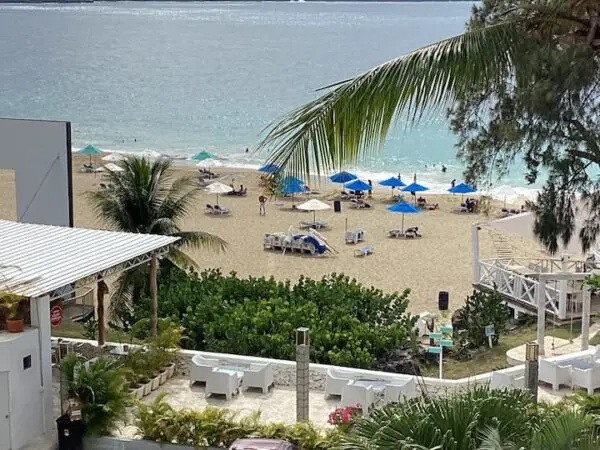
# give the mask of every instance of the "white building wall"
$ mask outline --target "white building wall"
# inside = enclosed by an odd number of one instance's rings
[[[10,397],[10,417],[12,448],[16,450],[24,446],[27,442],[43,433],[43,394],[42,389],[39,344],[39,335],[37,329],[27,329],[22,333],[14,333],[0,332],[0,371],[9,371]],[[23,366],[23,359],[31,355],[31,367],[26,370]]]

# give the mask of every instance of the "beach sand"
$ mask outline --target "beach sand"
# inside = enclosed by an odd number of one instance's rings
[[[202,191],[182,226],[182,230],[200,230],[214,233],[229,242],[226,252],[218,253],[203,249],[190,249],[186,252],[195,259],[200,268],[220,268],[225,274],[233,270],[240,276],[272,276],[281,280],[295,280],[302,275],[317,279],[334,272],[347,274],[367,286],[373,286],[387,292],[401,291],[407,288],[411,289],[409,310],[414,313],[437,311],[438,291],[449,291],[451,311],[457,309],[472,290],[471,243],[471,224],[475,222],[486,223],[490,219],[482,215],[452,212],[460,200],[460,195],[424,195],[430,203],[440,203],[437,210],[405,215],[405,227],[418,226],[423,237],[419,239],[391,239],[387,237],[387,230],[401,227],[402,214],[387,212],[386,207],[392,204],[390,189],[374,185],[372,209],[351,210],[346,202],[342,202],[342,213],[334,213],[332,209],[317,213],[317,218],[327,221],[330,226],[320,231],[337,253],[322,257],[316,257],[263,250],[263,234],[269,232],[286,232],[291,225],[297,227],[300,220],[312,220],[312,212],[291,211],[292,199],[284,199],[285,207],[277,208],[273,199],[268,203],[266,216],[259,216],[258,197],[263,190],[258,185],[258,172],[248,170],[225,168],[215,171],[219,174],[236,174],[235,186],[242,184],[249,189],[246,197],[220,196],[219,204],[233,210],[230,216],[212,216],[204,213],[204,204],[216,202],[215,195]],[[98,189],[103,180],[101,174],[82,173],[77,170],[88,158],[75,157],[73,178],[75,227],[107,228],[96,216],[85,196],[85,192]],[[0,218],[15,220],[14,180],[12,171],[0,171]],[[504,239],[517,256],[536,256],[542,253],[537,244],[507,235]],[[496,233],[484,227],[480,233],[480,257],[494,257]],[[365,242],[356,246],[343,243],[347,219],[348,230],[361,229],[365,231]],[[319,187],[321,194],[311,195],[331,204],[339,185],[323,183]],[[375,246],[375,253],[365,257],[354,257],[354,250],[364,245]],[[195,175],[195,168],[176,167],[177,175]],[[296,205],[306,198],[296,196]]]

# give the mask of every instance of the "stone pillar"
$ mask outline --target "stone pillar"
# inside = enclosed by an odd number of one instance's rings
[[[309,329],[304,327],[296,329],[296,422],[309,421],[309,393],[310,381],[309,364],[310,346]]]
[[[563,279],[558,282],[559,290],[559,301],[558,305],[559,317],[561,319],[567,319],[567,293],[568,283],[567,279]],[[570,257],[567,255],[563,255],[561,258],[561,273],[564,274],[568,273],[568,262],[570,261]]]
[[[31,395],[42,395],[43,408],[41,412],[43,421],[44,433],[52,428],[54,419],[53,414],[53,398],[52,375],[51,346],[50,304],[49,296],[42,296],[44,297],[31,298],[30,303],[31,325],[38,329],[39,351],[40,358],[39,365],[41,374],[41,390],[40,394],[31,391]]]
[[[538,358],[539,360],[539,350],[540,348],[538,344],[533,342],[528,342],[526,345],[525,372],[525,387],[531,394],[535,403],[537,403],[538,395],[539,373]]]
[[[545,278],[541,275],[539,281],[537,288],[536,295],[537,317],[537,342],[539,346],[539,355],[545,355],[545,345],[544,341],[545,333],[545,304],[546,282]]]
[[[480,272],[479,253],[479,232],[480,228],[475,222],[471,227],[471,232],[472,254],[472,263],[473,283],[479,283],[481,278]]]
[[[581,350],[587,350],[589,346],[589,328],[591,308],[591,292],[589,286],[584,285],[582,295],[582,319],[581,342]]]

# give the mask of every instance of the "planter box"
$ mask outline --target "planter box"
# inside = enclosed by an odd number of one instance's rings
[[[151,390],[153,391],[158,389],[160,385],[160,375],[158,375],[151,379]]]
[[[160,372],[159,377],[159,383],[160,385],[164,384],[167,380],[168,378],[168,374],[165,368]]]
[[[130,387],[129,390],[129,392],[133,394],[135,397],[136,398],[140,400],[143,398],[144,394],[144,387],[143,385],[139,385],[139,386],[134,388]]]
[[[173,363],[167,366],[167,377],[170,378],[174,376],[176,368],[176,364]]]
[[[150,381],[146,382],[148,383],[143,384],[143,395],[145,396],[150,394],[152,390],[152,382]]]

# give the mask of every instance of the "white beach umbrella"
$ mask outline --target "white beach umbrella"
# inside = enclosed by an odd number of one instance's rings
[[[224,194],[233,191],[233,188],[229,186],[217,181],[208,185],[206,189],[208,192],[216,194],[216,203],[218,206],[218,198],[219,194]]]
[[[313,211],[313,221],[316,221],[316,211],[326,210],[332,208],[328,204],[321,201],[317,199],[312,199],[297,206],[297,210],[298,209],[309,211]]]
[[[491,193],[493,197],[502,198],[504,199],[504,207],[506,209],[507,199],[511,200],[517,198],[520,194],[513,188],[507,185],[502,185],[499,187],[491,190],[490,194]]]
[[[220,161],[215,159],[209,158],[211,159],[206,159],[201,161],[196,164],[197,167],[204,168],[211,168],[222,167],[225,165]]]
[[[139,156],[145,158],[153,159],[157,159],[162,157],[164,156],[160,153],[154,150],[148,149],[144,149],[144,150],[136,154]]]
[[[111,172],[123,172],[124,170],[123,168],[113,163],[108,163],[103,166],[105,169]]]
[[[113,162],[117,162],[121,161],[125,159],[125,155],[118,153],[110,153],[102,158],[101,157],[102,161]]]

